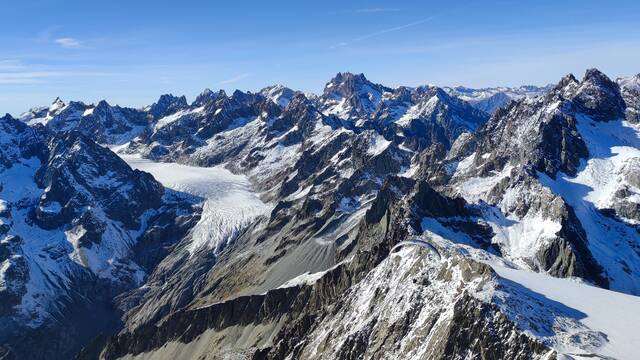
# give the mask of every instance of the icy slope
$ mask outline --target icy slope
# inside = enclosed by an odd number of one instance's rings
[[[494,270],[502,277],[522,285],[533,292],[543,295],[550,300],[558,302],[579,312],[583,313],[584,317],[578,320],[590,329],[604,333],[607,340],[596,352],[601,355],[608,356],[618,359],[634,359],[637,355],[637,350],[640,346],[640,336],[637,331],[640,320],[640,297],[628,295],[610,291],[567,279],[561,279],[538,273],[534,273],[505,267],[497,264],[491,264]],[[566,355],[581,356],[585,358],[593,358],[594,354],[580,353],[574,350]]]
[[[209,168],[189,166],[173,163],[165,163],[155,162],[132,155],[120,155],[132,168],[149,172],[166,187],[179,191],[188,193],[206,199],[203,206],[203,212],[200,220],[193,230],[191,243],[188,248],[192,253],[202,248],[220,250],[237,235],[246,226],[258,216],[267,214],[272,210],[270,206],[262,202],[256,193],[251,190],[251,185],[245,176],[234,174],[222,167],[213,167]]]

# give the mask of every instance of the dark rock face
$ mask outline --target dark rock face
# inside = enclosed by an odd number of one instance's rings
[[[23,241],[20,237],[10,235],[4,239],[0,245],[0,262],[6,267],[3,274],[4,285],[0,293],[0,317],[9,315],[13,311],[13,307],[19,304],[26,291],[26,285],[29,280],[28,266],[27,261],[20,251],[20,246]]]
[[[23,359],[67,359],[100,332],[111,333],[121,326],[113,300],[118,293],[139,285],[144,274],[135,260],[149,258],[146,248],[133,246],[138,237],[143,239],[150,251],[175,243],[193,225],[194,211],[191,202],[178,195],[170,194],[149,174],[132,169],[110,150],[95,143],[77,130],[50,134],[41,124],[32,127],[6,116],[0,123],[0,139],[11,147],[2,147],[0,172],[0,261],[2,268],[3,285],[0,291],[0,320],[4,325],[0,329],[0,343],[8,356]],[[140,262],[150,270],[156,265],[152,259]],[[159,229],[165,230],[163,236],[150,236]]]
[[[178,97],[174,96],[171,94],[165,94],[160,96],[159,100],[150,107],[149,112],[153,117],[155,119],[159,119],[166,116],[176,113],[178,111],[188,108],[187,100],[184,96]]]
[[[45,136],[43,129],[40,127],[31,128],[8,114],[4,116],[0,118],[0,165],[3,168],[9,168],[17,161],[22,158],[40,157],[44,156],[43,150],[40,146]]]
[[[272,132],[272,136],[276,134],[282,134],[296,126],[298,127],[290,137],[284,141],[293,142],[301,142],[304,138],[308,137],[315,124],[315,120],[321,115],[307,98],[302,93],[294,96],[281,113],[268,127]]]
[[[415,144],[409,148],[423,149],[433,144],[442,144],[448,149],[451,145],[462,133],[475,130],[487,121],[489,115],[472,107],[467,103],[449,95],[442,89],[434,87],[420,87],[415,90],[412,101],[416,106],[426,109],[414,115],[404,115],[409,121],[408,128],[403,131],[408,140],[408,145]]]
[[[136,109],[124,108],[109,105],[106,101],[100,101],[90,114],[83,116],[82,120],[77,128],[80,132],[90,137],[95,141],[104,144],[119,144],[124,143],[140,133],[141,130],[148,125],[150,120],[148,114]]]
[[[202,93],[197,96],[195,100],[192,104],[192,106],[203,106],[211,102],[215,102],[219,99],[226,98],[227,96],[224,90],[220,90],[219,92],[215,93],[207,88]]]
[[[543,98],[515,102],[506,108],[496,112],[490,121],[478,131],[474,138],[478,140],[477,155],[491,153],[489,160],[476,161],[476,165],[484,171],[502,168],[506,162],[528,165],[553,177],[560,171],[574,176],[581,160],[589,155],[585,144],[576,127],[576,115],[583,113],[596,120],[612,120],[624,117],[624,103],[617,85],[597,70],[588,70],[582,82],[578,82],[572,75],[563,78],[556,87]]]
[[[579,221],[576,217],[572,208],[565,204],[562,212],[561,229],[555,240],[539,250],[537,257],[543,269],[554,276],[561,277],[569,277],[574,276],[589,280],[595,283],[599,286],[607,288],[610,285],[602,267],[594,258],[589,249],[586,234]]]
[[[606,121],[624,118],[625,114],[625,103],[620,93],[618,85],[601,72],[595,69],[588,69],[580,87],[573,100],[580,110],[594,119],[600,121]]]
[[[153,325],[140,326],[134,333],[118,336],[112,342],[108,342],[100,358],[113,359],[129,354],[138,354],[155,349],[170,341],[179,341],[185,343],[192,341],[208,329],[223,329],[229,326],[239,326],[263,322],[267,323],[280,317],[292,310],[298,293],[301,289],[293,288],[273,290],[264,295],[255,295],[237,298],[227,302],[217,304],[196,310],[179,311],[164,321],[160,329]]]
[[[636,123],[640,122],[640,73],[630,78],[618,80],[621,91],[621,94],[625,102],[626,109],[625,110],[625,116],[626,120],[632,123]]]
[[[558,116],[554,116],[548,124],[542,130],[542,141],[538,148],[542,153],[535,165],[537,169],[548,174],[554,174],[560,170],[568,174],[575,174],[581,158],[588,156],[588,152],[584,143],[575,129],[575,124],[571,118]]]
[[[634,193],[629,185],[626,185],[621,187],[615,192],[614,197],[614,201],[612,209],[616,216],[637,221],[640,221],[640,204],[637,203],[631,200],[631,198],[634,194]],[[627,175],[627,178],[631,177],[634,178],[636,173]],[[628,181],[633,184],[635,182]]]
[[[77,211],[99,204],[110,218],[120,221],[129,229],[139,228],[138,219],[146,210],[160,206],[164,188],[150,174],[132,169],[116,155],[93,142],[76,131],[52,139],[49,143],[49,158],[36,174],[39,186],[46,189],[40,198],[39,209],[46,208],[47,204],[53,202],[63,205],[58,216],[46,216],[37,210],[35,219],[42,228],[49,228],[58,226],[81,214]],[[91,215],[83,221],[91,223]],[[90,227],[96,228],[96,224]]]
[[[560,99],[558,92],[551,92],[545,100],[530,104],[523,101],[513,103],[508,108],[498,111],[487,124],[480,129],[475,137],[479,139],[476,154],[491,153],[490,159],[477,159],[478,167],[484,171],[500,169],[508,162],[532,166],[536,169],[553,176],[560,170],[568,174],[575,174],[581,159],[588,157],[588,151],[576,127],[576,121],[574,116],[567,113],[571,111],[572,105]],[[562,110],[556,112],[555,108]]]
[[[536,355],[540,356],[550,352],[542,344],[532,340],[523,334],[519,334],[515,340],[511,339],[507,340],[504,336],[512,332],[514,327],[503,314],[491,314],[491,309],[483,305],[475,303],[468,298],[463,298],[455,304],[454,317],[443,351],[444,355],[436,358],[463,358],[470,350],[488,359],[528,359]]]

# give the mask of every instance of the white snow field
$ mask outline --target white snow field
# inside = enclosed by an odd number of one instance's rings
[[[175,163],[162,163],[144,159],[136,155],[128,155],[120,154],[121,158],[133,168],[150,173],[167,188],[204,198],[202,217],[193,230],[192,241],[187,248],[192,254],[202,248],[220,250],[235,239],[239,232],[258,216],[267,215],[271,210],[271,206],[262,202],[257,193],[252,190],[251,185],[247,178],[242,175],[236,175],[221,167],[199,167],[183,165]]]
[[[542,295],[550,300],[555,301],[584,314],[582,318],[575,319],[592,330],[605,333],[607,341],[594,352],[600,355],[607,356],[617,359],[637,359],[640,346],[640,332],[638,332],[640,321],[640,297],[620,293],[603,289],[572,280],[552,277],[545,274],[537,273],[505,267],[495,263],[490,263],[494,270],[502,277],[515,282],[534,292]],[[575,349],[557,349],[561,352],[574,358],[600,358],[589,353],[580,352]]]

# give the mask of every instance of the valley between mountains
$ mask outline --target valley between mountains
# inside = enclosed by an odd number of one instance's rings
[[[185,97],[163,95],[153,104],[137,110],[110,104],[54,101],[52,105],[0,117],[0,359],[634,359],[640,346],[640,107],[640,75],[614,80],[591,68],[579,79],[570,73],[551,86],[477,89],[429,86],[392,88],[369,81],[363,74],[339,73],[327,83],[322,94],[306,94],[277,84],[255,93],[205,90],[190,104]]]

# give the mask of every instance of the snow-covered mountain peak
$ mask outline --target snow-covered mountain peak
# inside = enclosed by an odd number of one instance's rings
[[[420,86],[415,88],[414,92],[416,97],[423,99],[437,98],[438,100],[443,102],[450,103],[459,102],[459,98],[449,94],[443,88],[433,85],[427,85],[425,86]]]
[[[300,93],[294,95],[291,100],[288,104],[284,109],[283,114],[288,113],[295,112],[299,116],[303,118],[314,117],[314,118],[322,115],[315,106],[313,102],[307,98],[304,94]]]
[[[552,90],[557,93],[565,94],[565,98],[570,97],[576,90],[580,83],[572,73],[566,75],[554,86]]]
[[[596,69],[588,69],[581,81],[577,80],[571,73],[562,78],[558,84],[553,89],[550,94],[555,101],[559,101],[570,100],[577,108],[581,112],[592,117],[595,120],[603,121],[614,120],[624,118],[626,105],[618,85],[603,73]]]
[[[325,85],[324,94],[339,94],[343,96],[348,96],[361,93],[376,93],[380,94],[386,91],[391,91],[391,89],[381,85],[373,83],[366,78],[364,74],[355,74],[348,72],[339,73]]]
[[[187,101],[185,96],[177,97],[171,94],[165,94],[161,95],[157,102],[151,105],[149,109],[150,114],[152,115],[154,119],[158,119],[184,109],[188,107]]]
[[[617,82],[622,89],[630,91],[640,92],[640,74],[636,74],[636,75],[628,77],[623,78],[619,78],[618,77]]]
[[[374,111],[379,104],[384,94],[393,90],[381,85],[370,82],[363,74],[354,74],[346,72],[347,73],[339,73],[330,81],[326,85],[323,94],[320,99],[322,111],[328,115],[334,115],[342,119],[350,119],[365,118]]]
[[[640,122],[640,74],[637,75],[618,79],[617,82],[620,87],[626,106],[625,117],[629,122],[636,123]]]
[[[57,97],[50,106],[40,107],[35,107],[20,115],[19,119],[24,122],[30,125],[37,124],[41,124],[45,125],[66,109],[68,107],[67,104],[58,97]]]
[[[590,68],[585,71],[585,74],[582,81],[585,82],[589,82],[594,84],[598,84],[600,86],[611,86],[615,83],[605,74],[596,68]]]
[[[64,101],[63,101],[58,97],[56,97],[56,98],[53,102],[49,108],[50,112],[54,112],[61,109],[66,105]]]
[[[286,107],[296,94],[296,92],[289,88],[279,84],[266,87],[259,92],[263,96],[270,100],[277,105],[283,108]]]
[[[206,105],[207,103],[214,102],[218,99],[222,98],[226,98],[228,96],[224,90],[220,90],[216,93],[215,93],[207,87],[199,94],[191,105],[193,107],[198,107]]]
[[[604,74],[596,69],[588,69],[573,98],[574,103],[579,106],[584,113],[591,116],[593,119],[603,121],[622,119],[625,115],[625,102],[621,94],[620,89],[617,84]]]
[[[363,73],[356,74],[349,72],[339,72],[326,84],[325,88],[330,88],[337,87],[343,84],[347,86],[354,86],[360,84],[370,83]]]
[[[549,85],[541,87],[530,85],[525,85],[517,87],[492,87],[475,89],[462,86],[452,87],[445,87],[444,90],[449,94],[465,100],[478,109],[491,114],[495,113],[498,109],[506,106],[511,101],[526,98],[532,98],[546,93],[553,87]]]

